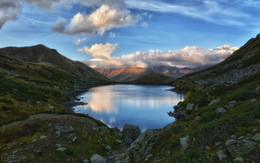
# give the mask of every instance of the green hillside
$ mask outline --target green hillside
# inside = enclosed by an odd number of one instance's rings
[[[177,105],[170,115],[175,117],[178,120],[162,129],[149,131],[144,133],[143,137],[139,137],[137,141],[131,145],[126,157],[121,157],[131,162],[260,162],[260,64],[259,58],[260,54],[260,34],[257,37],[252,39],[222,63],[205,70],[184,76],[174,81],[174,84],[178,90],[187,90],[187,96],[185,100]]]
[[[0,124],[2,124],[19,119],[25,118],[29,115],[41,112],[64,112],[64,109],[59,105],[61,104],[70,100],[64,93],[65,91],[72,90],[79,87],[87,87],[95,85],[105,84],[109,82],[108,79],[89,67],[81,63],[72,61],[64,57],[55,51],[41,45],[41,46],[28,47],[24,48],[6,48],[0,49]],[[40,62],[40,57],[42,62]]]

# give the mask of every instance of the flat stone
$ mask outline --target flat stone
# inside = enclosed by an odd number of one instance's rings
[[[105,148],[105,149],[110,150],[112,150],[112,147],[109,145],[108,144]]]
[[[103,157],[97,154],[94,154],[90,159],[91,163],[106,163],[106,159]]]
[[[233,105],[234,104],[238,101],[233,100],[235,101],[230,101],[229,104]]]
[[[74,131],[74,130],[71,126],[57,125],[54,127],[54,131],[55,129],[58,136],[60,136],[62,132],[63,133],[70,133]]]
[[[225,113],[227,111],[222,107],[220,107],[216,109],[215,112],[218,113]]]
[[[55,144],[55,146],[60,148],[62,145],[60,144]]]
[[[84,159],[83,162],[85,163],[89,163],[89,160],[88,159]]]
[[[61,147],[56,149],[58,150],[56,151],[63,152],[67,149],[62,147]]]
[[[41,138],[39,139],[47,139],[47,136],[43,135],[39,137]]]
[[[255,141],[260,141],[260,133],[257,133],[251,138]]]
[[[190,136],[188,135],[184,136],[186,137],[181,137],[180,139],[180,143],[182,148],[182,152],[184,152],[188,147],[188,143]]]
[[[216,100],[212,100],[209,104],[210,105],[212,105],[220,101],[220,99],[214,99]]]
[[[195,121],[199,121],[200,117],[198,116],[197,115],[194,119]]]
[[[75,142],[78,138],[75,136],[72,140],[72,142]]]
[[[226,141],[226,146],[229,152],[233,158],[239,157],[244,155],[248,154],[254,150],[255,150],[256,146],[256,143],[254,141],[250,140],[239,140],[229,139],[227,140]]]
[[[188,103],[186,107],[187,112],[188,111],[191,111],[193,109],[194,105],[195,104]]]
[[[236,139],[236,135],[231,135],[232,140],[233,139]]]
[[[222,160],[228,158],[226,152],[223,150],[221,150],[216,153],[216,154],[219,160]]]

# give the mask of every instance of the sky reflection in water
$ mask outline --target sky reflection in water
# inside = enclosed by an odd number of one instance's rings
[[[124,124],[131,124],[138,125],[143,132],[146,129],[151,129],[160,128],[176,120],[172,117],[169,117],[167,113],[168,112],[173,110],[172,107],[184,99],[184,95],[177,94],[166,90],[172,87],[167,86],[153,86],[131,85],[112,85],[108,86],[102,86],[93,88],[88,91],[80,96],[82,99],[81,101],[88,103],[88,105],[80,106],[75,107],[75,111],[78,112],[88,114],[93,117],[102,121],[111,127],[115,127],[122,128]]]

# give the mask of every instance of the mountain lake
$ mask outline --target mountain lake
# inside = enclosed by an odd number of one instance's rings
[[[138,85],[111,85],[107,86],[101,86],[92,88],[88,91],[78,96],[82,102],[88,103],[87,105],[83,105],[74,107],[75,112],[87,114],[101,121],[106,124],[110,127],[117,127],[121,130],[125,124],[131,124],[139,126],[141,130],[162,128],[168,124],[175,121],[174,117],[170,117],[166,112],[173,111],[173,106],[179,102],[184,100],[185,95],[174,93],[176,92],[168,91],[173,87],[169,86],[164,86],[158,85],[154,86]]]

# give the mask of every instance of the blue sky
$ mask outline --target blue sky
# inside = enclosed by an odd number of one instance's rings
[[[83,61],[93,67],[122,67],[133,66],[146,67],[152,65],[167,65],[183,67],[185,66],[196,67],[211,64],[215,64],[223,60],[239,47],[243,45],[246,41],[260,33],[260,2],[256,0],[155,0],[109,0],[24,0],[1,0],[0,5],[0,47],[13,46],[29,46],[39,44],[43,44],[51,48],[55,48],[62,54],[71,59]],[[75,42],[81,39],[85,40],[76,45]]]

